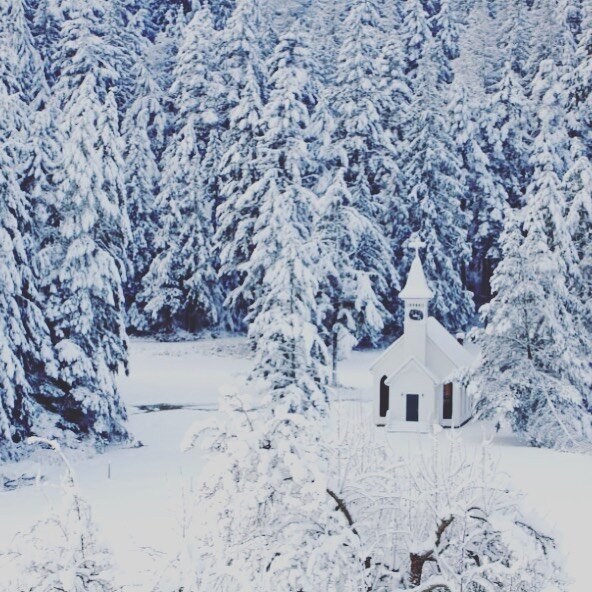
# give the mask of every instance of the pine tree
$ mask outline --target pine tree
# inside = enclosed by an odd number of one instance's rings
[[[307,62],[306,50],[296,35],[285,34],[270,59],[269,70],[272,89],[269,100],[263,111],[264,126],[258,149],[261,155],[259,163],[263,174],[248,191],[258,192],[259,198],[259,213],[254,227],[253,251],[245,267],[245,279],[242,286],[254,295],[254,303],[249,313],[251,319],[260,318],[268,303],[294,296],[281,294],[280,287],[271,287],[272,275],[265,276],[279,254],[285,257],[286,273],[297,275],[290,281],[305,281],[312,272],[311,233],[315,196],[305,185],[305,176],[311,166],[311,156],[306,143],[306,134],[310,119],[307,102],[308,73],[304,66]],[[309,298],[314,295],[309,286],[303,286],[302,298]],[[275,294],[273,298],[262,289],[261,282],[269,283],[269,289]],[[265,330],[265,326],[251,326],[251,331]],[[274,273],[279,272],[281,266],[278,261]],[[297,256],[300,261],[294,262],[289,258]],[[286,227],[280,231],[282,223]]]
[[[142,282],[143,288],[135,301],[142,314],[143,324],[138,325],[139,330],[151,329],[169,331],[179,328],[194,331],[218,324],[221,298],[215,271],[212,264],[212,245],[211,205],[205,201],[205,184],[200,171],[201,159],[196,147],[200,144],[195,133],[196,125],[193,117],[189,117],[185,126],[175,137],[165,153],[161,189],[157,206],[161,213],[161,228],[155,240],[158,252]]]
[[[377,308],[383,321],[377,325],[375,315],[368,316],[368,322],[358,325],[356,338],[363,342],[376,342],[388,317],[384,303],[395,301],[391,293],[398,288],[398,274],[393,265],[390,246],[381,223],[387,223],[387,216],[395,216],[404,206],[401,196],[390,193],[396,190],[397,172],[392,158],[394,151],[389,130],[383,127],[383,115],[392,111],[391,95],[382,78],[380,44],[383,38],[381,16],[374,2],[361,0],[353,3],[342,25],[343,43],[339,53],[336,76],[330,100],[335,114],[335,143],[340,155],[339,159],[345,168],[344,178],[356,209],[368,222],[352,262],[360,279],[360,290],[370,288],[363,296],[369,301],[381,302]]]
[[[141,280],[146,273],[156,253],[154,244],[158,226],[156,202],[157,190],[160,177],[158,166],[158,160],[163,148],[166,117],[163,107],[163,93],[156,82],[143,64],[139,63],[136,67],[135,77],[137,82],[137,88],[134,94],[138,97],[133,103],[127,113],[122,126],[124,144],[125,176],[127,205],[132,231],[131,237],[128,247],[128,258],[131,268],[126,286],[126,297],[129,302],[133,302],[140,288]],[[136,318],[137,310],[130,311],[130,323],[133,327],[142,322]]]
[[[300,61],[304,51],[295,35],[283,34],[269,64],[271,93],[263,114],[267,125],[262,139],[267,170],[251,263],[261,271],[261,284],[251,312],[252,318],[249,334],[255,347],[255,367],[250,381],[258,396],[252,399],[231,393],[221,400],[222,420],[201,431],[205,445],[215,456],[199,489],[199,505],[208,509],[199,519],[198,552],[200,570],[197,576],[199,586],[210,589],[237,589],[247,587],[263,591],[278,589],[293,591],[318,587],[327,590],[359,589],[362,562],[357,537],[331,495],[329,462],[320,445],[326,410],[326,353],[316,327],[318,322],[312,224],[315,196],[303,186],[303,174],[309,167],[305,138],[309,115],[306,100],[306,72]],[[228,498],[239,502],[229,509]],[[243,545],[247,532],[252,544]]]
[[[421,0],[407,0],[405,4],[402,27],[402,32],[405,50],[404,54],[406,59],[406,73],[411,76],[416,69],[421,58],[424,53],[426,43],[432,38],[432,34],[427,14]]]
[[[41,58],[35,44],[28,21],[25,14],[25,7],[22,0],[7,0],[0,9],[0,34],[11,48],[15,59],[14,70],[14,75],[18,85],[20,96],[23,102],[35,109],[39,108],[47,99],[48,90]]]
[[[467,284],[474,294],[477,306],[491,299],[489,280],[500,257],[498,240],[502,229],[503,217],[507,196],[501,182],[492,171],[491,162],[486,152],[488,147],[483,137],[479,119],[480,111],[468,96],[464,86],[460,81],[454,81],[454,94],[448,108],[451,120],[450,131],[461,157],[464,181],[463,209],[470,214],[468,241],[472,248],[472,255],[467,273]]]
[[[41,279],[46,298],[45,311],[55,344],[59,366],[58,376],[65,392],[61,401],[56,401],[55,406],[73,429],[103,441],[126,436],[126,413],[118,394],[115,378],[121,367],[127,364],[127,344],[125,332],[122,281],[125,271],[125,247],[129,231],[125,203],[125,192],[117,110],[114,94],[114,73],[108,64],[111,51],[107,45],[103,17],[107,9],[101,0],[83,5],[69,0],[62,0],[61,7],[65,18],[61,31],[60,77],[54,88],[56,101],[62,112],[61,124],[64,136],[63,163],[57,178],[59,187],[52,204],[55,226],[49,231],[40,254],[40,265],[47,271]]]
[[[582,394],[578,389],[583,368],[578,343],[578,331],[583,329],[575,325],[571,311],[571,298],[560,259],[550,250],[541,217],[531,208],[531,217],[528,221],[528,235],[524,236],[525,214],[508,211],[501,241],[503,257],[492,278],[493,300],[480,310],[485,327],[477,338],[482,354],[470,387],[478,394],[477,409],[482,416],[508,421],[513,429],[537,446],[574,446],[587,436],[588,429]],[[577,377],[579,384],[572,381]]]
[[[193,331],[218,324],[221,296],[213,264],[212,228],[213,208],[202,169],[210,132],[218,121],[215,99],[218,88],[211,67],[214,33],[208,7],[196,12],[186,29],[174,73],[174,81],[171,91],[175,113],[172,136],[162,158],[160,190],[157,201],[161,227],[156,237],[157,253],[142,281],[142,288],[136,299],[137,329],[173,330],[179,328]]]
[[[8,94],[6,86],[0,76],[0,111],[4,114],[0,124],[0,242],[2,255],[0,259],[0,352],[0,459],[17,453],[16,445],[35,430],[43,420],[44,410],[36,401],[36,397],[42,398],[49,394],[48,376],[55,370],[48,330],[40,308],[41,300],[37,291],[27,247],[32,232],[26,197],[20,189],[15,171],[19,169],[17,146],[19,139],[17,98]],[[8,54],[8,47],[1,47]]]
[[[592,4],[591,0],[584,0],[582,7],[582,33],[575,52],[573,73],[570,80],[568,102],[568,114],[570,126],[582,139],[589,157],[592,158],[592,100]]]
[[[467,241],[468,218],[460,203],[465,193],[464,177],[458,151],[450,135],[444,114],[445,106],[442,96],[442,87],[438,80],[438,64],[434,56],[434,41],[430,41],[426,47],[424,55],[418,65],[416,90],[410,115],[411,120],[407,162],[404,170],[411,202],[411,230],[418,233],[427,247],[424,268],[434,287],[435,298],[431,302],[432,313],[450,330],[462,330],[470,324],[474,309],[470,293],[466,290],[463,277],[469,258],[469,247]]]
[[[353,264],[356,254],[360,247],[369,223],[353,205],[354,201],[344,179],[345,170],[332,168],[330,173],[334,180],[320,197],[318,218],[316,222],[316,233],[320,248],[320,256],[318,262],[321,298],[320,303],[331,356],[332,383],[337,384],[337,361],[346,356],[357,341],[357,336],[360,332],[359,327],[366,325],[380,332],[384,325],[381,312],[381,306],[373,292],[367,275],[357,270]]]
[[[515,2],[507,0],[498,12],[500,23],[499,45],[502,52],[497,62],[502,66],[506,61],[513,73],[521,80],[525,77],[528,69],[529,55],[534,30],[533,15],[526,1]]]
[[[217,240],[221,263],[220,273],[227,288],[230,292],[228,303],[232,306],[234,322],[239,327],[244,318],[251,299],[240,290],[242,272],[241,267],[249,259],[253,249],[252,233],[259,211],[258,194],[249,190],[259,177],[257,146],[261,135],[262,102],[260,85],[253,71],[250,67],[247,71],[249,78],[243,90],[240,103],[231,111],[230,127],[224,141],[228,148],[220,161],[221,193],[224,198],[217,212],[218,225]]]
[[[460,54],[459,42],[461,31],[460,6],[456,5],[452,0],[441,0],[439,11],[433,16],[433,30],[436,38],[441,44],[444,55],[447,60],[452,60],[458,58]]]
[[[543,60],[533,86],[533,95],[540,99],[537,117],[537,132],[533,145],[531,160],[533,175],[525,196],[525,204],[516,217],[508,213],[507,229],[502,239],[503,259],[494,275],[492,286],[496,296],[482,312],[486,328],[482,336],[483,353],[479,380],[492,380],[494,385],[479,403],[486,415],[498,414],[509,419],[514,430],[523,434],[535,445],[550,446],[575,446],[584,438],[590,438],[590,426],[584,408],[592,380],[592,372],[588,363],[589,341],[582,320],[578,295],[573,282],[577,257],[566,220],[567,202],[561,186],[561,179],[565,166],[565,132],[561,98],[563,93],[558,82],[556,65],[550,60]]]
[[[153,16],[157,23],[162,19],[164,21],[154,40],[154,49],[151,53],[152,59],[148,62],[153,64],[155,72],[158,77],[157,81],[162,89],[170,89],[174,81],[173,72],[177,62],[177,54],[183,38],[183,33],[187,23],[183,8],[175,4],[171,7],[168,2],[162,5],[163,9],[166,8],[161,18],[157,15]]]
[[[567,215],[566,219],[571,238],[575,249],[575,265],[573,283],[573,287],[580,301],[578,311],[590,335],[589,329],[592,325],[592,245],[590,239],[592,231],[592,164],[580,139],[576,136],[570,139],[571,148],[570,153],[570,164],[562,180],[562,188],[565,193],[567,205]],[[585,350],[592,351],[592,343],[588,343]],[[587,396],[589,409],[592,397]]]
[[[523,204],[524,194],[531,169],[527,156],[530,152],[531,134],[531,104],[525,95],[521,80],[513,70],[510,61],[505,61],[500,67],[499,80],[491,89],[491,93],[487,98],[487,108],[481,121],[484,137],[487,143],[487,153],[491,163],[492,171],[502,184],[512,207],[517,207]]]
[[[220,0],[217,2],[212,4],[212,13],[214,26],[217,30],[221,30],[225,28],[229,19],[235,10],[236,0]]]

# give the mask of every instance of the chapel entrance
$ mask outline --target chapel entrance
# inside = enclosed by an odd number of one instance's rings
[[[379,404],[380,417],[386,417],[387,412],[389,408],[389,387],[386,383],[387,376],[383,376],[380,382],[380,406]]]
[[[406,394],[406,421],[418,422],[418,412],[419,394]]]

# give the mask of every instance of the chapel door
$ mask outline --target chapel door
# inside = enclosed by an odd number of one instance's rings
[[[380,382],[380,394],[379,392],[380,400],[379,410],[380,412],[380,417],[386,417],[387,412],[389,408],[389,387],[386,383],[387,376],[383,376]]]
[[[453,413],[453,383],[446,383],[443,387],[443,414],[442,416],[444,420],[451,420]]]
[[[406,394],[406,421],[418,422],[418,414],[419,394]]]

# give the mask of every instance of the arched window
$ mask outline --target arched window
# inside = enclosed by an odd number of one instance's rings
[[[453,383],[446,383],[443,387],[443,420],[451,420],[453,413]]]
[[[387,376],[383,376],[380,382],[380,417],[386,417],[387,412],[389,408],[389,387],[386,383]]]

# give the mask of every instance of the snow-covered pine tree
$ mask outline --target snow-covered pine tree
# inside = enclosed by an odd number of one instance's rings
[[[487,142],[487,151],[493,172],[502,184],[512,207],[518,207],[523,204],[525,191],[531,169],[528,159],[530,148],[532,128],[531,122],[532,106],[526,96],[519,76],[513,71],[511,62],[506,60],[499,64],[499,80],[491,87],[487,102],[487,107],[481,121],[484,136]]]
[[[41,57],[35,45],[30,26],[25,14],[25,6],[22,0],[5,0],[0,7],[0,34],[12,49],[15,59],[13,74],[18,83],[20,97],[22,101],[33,109],[38,109],[47,100],[48,90]]]
[[[216,99],[220,88],[212,68],[214,31],[208,6],[197,11],[185,30],[182,44],[179,50],[171,93],[175,114],[172,136],[162,158],[160,190],[156,206],[160,214],[160,229],[156,236],[157,254],[142,281],[142,289],[136,297],[137,329],[170,331],[179,328],[193,331],[218,324],[221,296],[213,263],[212,234],[212,205],[206,191],[206,180],[202,173],[202,166],[211,129],[217,124]]]
[[[223,30],[227,25],[229,19],[233,13],[238,0],[219,0],[213,3],[211,7],[214,27],[218,30]],[[198,3],[204,3],[203,0],[197,0]]]
[[[183,34],[186,24],[186,17],[183,8],[176,3],[170,6],[168,2],[162,2],[161,6],[163,10],[162,16],[154,14],[153,19],[158,19],[162,18],[163,21],[154,41],[154,49],[151,62],[154,67],[154,72],[157,77],[160,87],[164,90],[170,89],[174,80],[173,73],[177,60],[177,53],[182,42]],[[157,20],[154,22],[161,22]]]
[[[453,60],[459,57],[460,53],[459,41],[461,33],[462,21],[461,11],[463,6],[453,0],[440,0],[440,6],[438,11],[432,18],[433,23],[432,28],[435,38],[439,40],[446,60]]]
[[[60,121],[64,137],[62,166],[55,176],[59,187],[51,202],[53,226],[49,227],[40,252],[41,283],[46,299],[45,311],[54,342],[59,366],[58,377],[64,391],[64,396],[51,402],[52,406],[75,431],[103,442],[128,436],[125,426],[126,412],[118,394],[115,378],[121,367],[127,365],[127,342],[125,333],[122,279],[125,273],[125,250],[129,229],[125,204],[125,193],[117,108],[113,91],[115,74],[109,65],[111,54],[103,19],[108,9],[102,0],[82,4],[73,0],[62,0],[60,7],[64,15],[60,41],[59,78],[53,90],[56,103],[63,113]]]
[[[418,233],[427,247],[424,264],[424,268],[433,285],[435,296],[430,305],[432,313],[451,331],[464,329],[470,324],[474,311],[471,295],[466,289],[464,275],[469,259],[470,249],[467,241],[468,215],[462,208],[461,201],[465,194],[465,183],[459,151],[450,134],[445,115],[445,104],[442,94],[444,90],[438,76],[438,63],[435,56],[435,41],[430,40],[425,47],[425,52],[417,67],[415,92],[410,114],[411,121],[408,154],[404,171],[411,203],[411,230]]]
[[[460,79],[453,82],[453,97],[448,107],[450,123],[450,133],[461,156],[464,181],[463,209],[470,214],[468,241],[472,249],[472,254],[467,272],[467,285],[473,293],[477,306],[489,300],[491,296],[489,280],[500,257],[498,241],[502,229],[504,212],[507,196],[500,180],[493,174],[490,160],[486,153],[487,147],[480,124],[481,110],[474,105]]]
[[[508,62],[513,72],[521,79],[525,77],[528,68],[529,54],[534,28],[532,12],[527,2],[523,0],[517,2],[510,0],[505,0],[497,11],[500,29],[499,36],[499,48],[501,53],[499,63]]]
[[[573,281],[576,271],[577,255],[566,220],[567,205],[560,180],[565,168],[565,130],[561,99],[563,92],[559,83],[556,65],[550,60],[543,60],[533,86],[533,95],[540,100],[537,116],[537,133],[534,140],[531,161],[533,173],[525,198],[525,205],[517,215],[507,214],[507,227],[502,238],[503,259],[493,277],[492,286],[495,296],[482,312],[485,329],[480,334],[482,356],[475,387],[489,383],[488,393],[482,391],[478,406],[485,415],[497,415],[508,420],[514,430],[522,434],[536,446],[575,446],[591,436],[589,415],[585,412],[586,396],[592,386],[592,371],[589,364],[589,342],[580,311],[581,302]]]
[[[416,69],[419,61],[424,53],[424,47],[428,41],[432,36],[428,15],[425,10],[421,0],[407,0],[404,4],[404,8],[402,28],[402,33],[404,45],[404,53],[406,61],[406,74],[413,78]]]
[[[409,205],[402,166],[406,151],[409,121],[409,111],[412,99],[409,79],[405,72],[405,61],[403,55],[403,46],[399,29],[387,31],[381,50],[382,79],[387,99],[382,112],[383,128],[390,134],[391,152],[391,172],[386,191],[387,199],[384,217],[382,221],[385,234],[390,243],[391,256],[399,275],[407,266],[406,259],[409,252],[403,247],[409,235]],[[395,299],[391,299],[385,304],[392,314],[387,325],[387,331],[401,326],[403,309]]]
[[[258,28],[261,19],[259,1],[239,0],[221,40],[220,69],[226,72],[225,88],[229,90],[226,101],[226,110],[228,117],[228,129],[223,132],[221,139],[223,153],[219,169],[221,203],[217,210],[217,247],[220,257],[220,276],[228,295],[226,304],[229,308],[234,326],[241,328],[253,297],[242,289],[244,274],[243,266],[250,258],[253,248],[253,228],[259,213],[259,193],[250,189],[260,177],[260,168],[258,148],[262,132],[262,111],[265,98],[266,71]]]
[[[42,59],[47,82],[51,87],[54,83],[56,78],[55,64],[59,48],[58,44],[60,37],[60,28],[63,21],[63,15],[60,8],[60,4],[59,0],[39,0],[35,10],[32,25],[32,29],[35,39],[35,44]]]
[[[294,241],[313,242],[308,238],[312,230],[315,194],[305,187],[306,173],[311,169],[312,157],[307,145],[307,131],[310,123],[309,100],[308,49],[295,34],[285,34],[269,60],[268,68],[271,93],[262,115],[263,125],[262,134],[258,145],[260,176],[246,192],[258,193],[258,216],[253,228],[253,250],[248,260],[241,268],[245,273],[242,289],[253,295],[253,305],[249,313],[251,319],[257,318],[265,306],[266,298],[262,284],[266,271],[275,260],[276,254],[284,252],[284,241]],[[298,257],[303,257],[308,253],[307,263],[304,268],[312,268],[311,244],[304,253],[300,253]],[[280,232],[282,218],[288,226]],[[304,269],[297,269],[291,273],[304,273]]]
[[[583,140],[588,156],[592,159],[592,52],[592,0],[584,0],[582,4],[582,33],[575,52],[573,73],[570,79],[568,105],[570,126]]]
[[[479,95],[484,95],[486,89],[492,84],[494,67],[500,51],[498,47],[501,25],[492,15],[490,10],[492,3],[487,0],[475,0],[470,3],[463,3],[468,11],[463,23],[462,32],[459,41],[460,55],[452,64],[456,76],[460,77],[472,96],[483,102],[485,98],[478,99]],[[462,6],[457,5],[457,10],[462,11]]]
[[[249,333],[255,347],[255,365],[250,386],[259,394],[252,399],[230,393],[221,400],[223,419],[202,432],[212,459],[199,490],[200,521],[197,549],[199,561],[198,583],[206,589],[256,589],[263,592],[279,589],[293,591],[318,587],[329,591],[361,589],[363,570],[359,541],[330,487],[330,466],[321,444],[326,408],[326,351],[318,333],[317,282],[314,263],[316,246],[312,232],[315,196],[303,185],[303,175],[310,165],[305,142],[309,114],[306,102],[306,71],[300,62],[306,52],[295,35],[288,32],[282,36],[269,64],[271,92],[263,117],[267,124],[262,141],[267,169],[251,264],[259,267],[261,284],[251,313],[253,318]]]
[[[141,280],[145,275],[155,255],[155,238],[158,228],[156,201],[160,173],[158,166],[158,159],[163,149],[166,120],[163,104],[163,93],[146,66],[140,62],[135,67],[134,77],[137,85],[134,93],[137,97],[127,112],[121,128],[124,142],[125,177],[127,206],[132,231],[128,247],[128,259],[131,267],[126,284],[126,300],[132,304],[141,287]],[[136,319],[137,311],[133,305],[128,318],[130,326],[142,325],[141,319]]]
[[[222,139],[226,149],[220,162],[220,173],[222,202],[217,211],[217,248],[220,254],[220,276],[229,295],[227,301],[235,326],[241,326],[252,299],[240,289],[244,272],[240,269],[250,257],[253,247],[253,228],[259,213],[259,193],[250,189],[260,176],[257,147],[260,140],[262,124],[261,120],[263,105],[261,83],[252,65],[247,64],[244,73],[246,79],[244,87],[241,89],[239,102],[230,112],[229,128]]]
[[[380,330],[383,325],[381,306],[372,291],[367,275],[355,268],[355,255],[360,248],[365,233],[368,229],[369,222],[353,205],[354,201],[344,179],[345,173],[344,168],[331,168],[331,175],[333,180],[320,197],[316,222],[316,239],[319,244],[320,253],[317,265],[319,270],[320,286],[320,302],[323,325],[327,334],[326,339],[331,357],[332,384],[337,384],[337,363],[340,358],[345,357],[356,343],[360,325],[367,325]]]
[[[317,0],[308,6],[301,22],[300,28],[306,30],[310,38],[311,52],[315,57],[317,64],[317,76],[326,86],[330,84],[334,75],[335,66],[340,41],[337,35],[342,17],[347,7],[347,0]]]
[[[26,197],[20,189],[16,172],[23,166],[18,160],[18,145],[22,138],[19,129],[18,97],[9,93],[4,81],[9,75],[1,71],[9,67],[10,47],[0,43],[0,51],[6,58],[0,65],[0,111],[3,115],[0,124],[0,253],[0,352],[0,458],[14,455],[20,442],[42,424],[44,411],[34,398],[49,394],[46,388],[47,375],[52,373],[52,353],[48,330],[39,305],[40,301],[27,248],[32,232]]]
[[[408,112],[412,96],[409,79],[405,73],[405,63],[403,43],[400,31],[395,29],[385,31],[385,36],[380,51],[382,84],[387,95],[387,101],[383,110],[383,126],[390,132],[393,146],[397,154],[401,153],[400,146],[405,136],[405,126],[408,121]]]
[[[575,249],[576,255],[573,283],[573,287],[580,301],[577,312],[582,316],[584,324],[588,329],[587,335],[591,336],[592,324],[592,242],[590,238],[592,234],[592,164],[579,137],[575,136],[570,139],[571,148],[569,161],[570,165],[567,169],[563,178],[562,188],[565,193],[567,209],[567,223]],[[592,395],[587,395],[588,407],[592,401]],[[592,351],[592,344],[588,343],[586,350]]]
[[[384,85],[381,56],[381,44],[384,39],[382,17],[374,0],[356,0],[351,6],[341,27],[342,43],[339,53],[335,79],[330,91],[329,101],[334,112],[335,122],[334,142],[345,170],[344,179],[353,201],[352,205],[367,222],[351,262],[357,271],[359,297],[369,303],[380,303],[376,310],[380,314],[369,314],[365,321],[357,325],[356,339],[372,344],[380,337],[388,315],[384,304],[394,302],[393,293],[399,286],[398,273],[393,264],[389,241],[386,237],[385,226],[389,218],[397,218],[395,210],[399,211],[405,207],[402,196],[393,194],[397,185],[397,171],[393,161],[394,152],[390,131],[383,126],[385,114],[392,113],[390,89]],[[389,239],[394,230],[388,227]]]
[[[156,237],[157,254],[142,282],[143,288],[135,301],[142,314],[143,324],[138,325],[138,330],[149,330],[172,331],[178,328],[194,331],[218,324],[222,298],[213,264],[211,204],[206,203],[205,183],[200,171],[201,159],[196,147],[200,144],[195,132],[197,126],[192,117],[188,117],[186,125],[175,137],[164,156],[164,165],[158,207],[161,212],[161,228]]]

